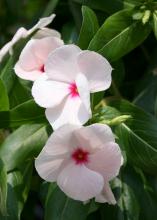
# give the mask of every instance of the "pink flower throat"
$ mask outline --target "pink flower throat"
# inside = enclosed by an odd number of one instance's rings
[[[78,90],[76,84],[77,83],[71,83],[69,87],[70,94],[72,98],[80,96],[79,95]]]
[[[39,70],[43,73],[45,72],[45,68],[44,63],[40,68]]]
[[[74,160],[76,164],[84,164],[88,162],[89,160],[88,156],[89,154],[90,153],[80,148],[78,148],[73,152],[72,157],[73,161]]]

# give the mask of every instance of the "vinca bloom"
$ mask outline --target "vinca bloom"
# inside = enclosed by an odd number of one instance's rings
[[[18,29],[16,33],[10,42],[9,42],[5,45],[4,46],[0,51],[0,62],[2,61],[5,55],[9,52],[11,56],[13,53],[13,47],[20,39],[25,38],[26,38],[31,35],[31,34],[39,29],[41,29],[45,27],[49,24],[51,23],[55,16],[55,14],[52,14],[51,16],[43,18],[40,19],[36,25],[31,28],[32,29],[26,30],[26,29],[22,27]]]
[[[32,90],[32,94],[37,104],[45,108],[46,108],[46,116],[51,125],[55,129],[67,123],[81,125],[87,122],[91,116],[90,99],[90,93],[93,93],[108,89],[111,83],[111,76],[112,68],[108,61],[102,56],[95,52],[89,51],[87,50],[83,51],[78,47],[74,45],[65,45],[60,47],[55,50],[49,55],[44,67],[45,74],[39,77],[34,83]]]
[[[42,29],[38,32],[37,33],[34,38],[29,41],[28,42],[22,51],[18,61],[15,66],[15,73],[21,78],[28,80],[32,80],[32,81],[36,80],[39,76],[45,72],[44,67],[46,61],[48,56],[52,51],[58,47],[62,46],[64,44],[62,40],[61,41],[60,36],[58,32],[50,29],[44,28],[46,29]]]
[[[116,201],[112,192],[109,185],[109,181],[118,175],[120,167],[122,164],[123,158],[119,146],[115,142],[114,136],[111,130],[107,125],[99,124],[94,124],[86,127],[82,127],[74,125],[65,125],[61,127],[52,134],[48,140],[45,146],[35,161],[35,166],[40,176],[47,181],[52,182],[56,182],[62,191],[68,196],[76,200],[85,201],[95,197],[96,202],[107,202],[114,205]]]

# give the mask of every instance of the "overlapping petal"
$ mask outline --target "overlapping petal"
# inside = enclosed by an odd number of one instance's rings
[[[109,88],[111,84],[111,76],[112,68],[108,61],[102,56],[99,54],[95,52],[91,51],[82,51],[79,55],[77,59],[77,61],[79,68],[80,72],[84,74],[86,77],[89,83],[90,91],[93,92],[97,92],[105,90]]]
[[[97,195],[95,199],[96,202],[104,203],[107,202],[107,203],[115,205],[116,203],[116,201],[114,195],[111,190],[110,186],[108,182],[105,182],[104,185],[104,187],[101,193],[102,194]]]
[[[0,62],[1,62],[3,58],[8,52],[12,55],[13,53],[13,47],[20,39],[25,38],[32,34],[34,32],[39,29],[41,29],[45,27],[49,24],[51,23],[55,16],[55,14],[50,15],[49,17],[41,18],[36,25],[31,28],[32,29],[26,30],[26,29],[22,27],[18,29],[11,41],[9,42],[5,45],[4,46],[0,51]]]
[[[62,170],[58,176],[57,181],[57,182],[59,186],[66,194],[68,196],[76,200],[85,201],[94,197],[102,191],[104,183],[104,181],[101,175],[87,168],[87,167],[83,165],[79,166],[81,165],[76,166],[74,163],[75,162],[69,162],[69,164]]]
[[[118,175],[121,164],[122,157],[121,152],[119,147],[116,143],[112,142],[107,142],[109,143],[104,144],[102,148],[94,153],[90,155],[90,157],[89,162],[87,166],[91,169],[97,172],[98,172],[104,177],[105,181],[109,181],[113,178]]]
[[[69,96],[65,99],[60,103],[61,104],[53,108],[47,108],[45,114],[46,112],[46,116],[49,122],[52,126],[54,130],[65,124],[69,123],[70,124],[81,125],[87,122],[90,117],[91,114],[90,113],[86,108],[86,107],[82,101],[79,97],[72,98]]]
[[[77,56],[81,50],[80,48],[74,45],[65,45],[61,47],[56,49],[55,51],[50,54],[47,61],[45,66],[45,70],[47,74],[52,80],[66,82],[70,83],[74,81],[75,81],[77,75],[79,70],[78,71],[77,60]]]
[[[43,75],[38,78],[34,83],[32,89],[32,95],[34,98],[35,102],[39,104],[41,106],[47,108],[53,107],[54,108],[63,102],[66,97],[67,97],[69,93],[68,84],[67,84],[63,82],[62,83],[55,81],[49,80],[45,73]]]
[[[47,58],[50,52],[59,47],[63,45],[63,41],[61,39],[54,37],[44,37],[46,38],[38,39],[31,39],[26,45],[20,55],[19,60],[16,64],[14,70],[15,68],[15,73],[20,77],[24,79],[30,80],[34,80],[33,81],[39,77],[42,73],[41,69],[43,68]]]

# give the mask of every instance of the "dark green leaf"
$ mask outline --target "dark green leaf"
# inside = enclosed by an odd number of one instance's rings
[[[73,22],[69,22],[65,24],[62,29],[62,37],[65,43],[67,44],[71,44],[76,42],[77,40],[78,35],[77,32],[75,24]]]
[[[90,207],[90,203],[89,203],[86,205],[85,205],[81,202],[76,201],[69,198],[57,187],[53,184],[52,183],[49,187],[48,195],[47,196],[47,200],[45,208],[45,220],[53,220],[51,219],[60,220],[81,220],[85,220],[88,214],[89,209]]]
[[[8,183],[7,181],[8,186],[7,203],[7,216],[0,216],[0,219],[3,220],[19,220],[21,219],[20,216],[24,205],[27,198],[30,187],[30,185],[32,174],[32,163],[27,163],[29,164],[25,164],[25,166],[22,166],[22,169],[12,172],[8,174]]]
[[[24,125],[19,128],[12,133],[6,139],[2,144],[0,148],[0,155],[3,159],[5,163],[7,171],[8,171],[12,170],[28,160],[33,159],[37,156],[43,147],[48,137],[47,131],[47,127],[45,125],[41,124],[35,124],[31,125]]]
[[[133,102],[135,104],[139,106],[145,110],[146,111],[154,115],[157,115],[157,76],[150,73],[148,75],[141,80],[140,81],[138,84],[138,91],[140,88],[140,92],[138,92],[138,94],[135,98]]]
[[[43,18],[44,17],[50,16],[55,9],[59,1],[60,0],[50,0],[49,3],[48,3],[46,8],[43,14]]]
[[[139,220],[145,220],[156,219],[157,211],[156,206],[157,208],[157,195],[148,182],[148,181],[146,177],[139,169],[137,170],[135,170],[131,167],[126,167],[125,171],[124,169],[123,172],[123,181],[132,188],[135,194],[137,199],[140,206],[140,213]]]
[[[13,108],[18,105],[32,98],[31,96],[31,92],[28,90],[27,89],[24,85],[23,86],[18,78],[16,78],[14,82],[13,86],[10,92],[10,96],[9,98],[10,104],[10,108]]]
[[[9,110],[9,101],[6,89],[1,79],[0,81],[0,111],[5,111]]]
[[[98,31],[90,43],[89,48],[87,49],[93,50],[98,52],[104,56],[111,61],[115,61],[117,60],[135,48],[139,45],[146,39],[149,34],[151,29],[149,25],[144,25],[140,22],[132,20],[132,11],[130,10],[123,10],[121,11],[116,13],[109,17]]]
[[[0,119],[1,123],[0,124],[0,128],[17,127],[26,124],[39,123],[37,124],[43,123],[47,124],[47,121],[45,115],[45,109],[39,107],[34,101],[35,100],[30,100],[28,101],[23,103],[14,108],[7,112],[0,112]]]
[[[1,78],[3,82],[6,87],[8,94],[9,94],[13,86],[14,82],[16,78],[13,68],[14,66],[14,62],[12,57],[10,57],[8,61],[2,71],[0,75],[0,79]]]
[[[5,215],[7,215],[6,201],[7,199],[7,174],[6,169],[2,160],[0,158],[0,214],[4,216]]]
[[[118,109],[121,113],[122,114],[128,114],[132,116],[132,118],[127,120],[126,122],[121,124],[122,125],[117,126],[116,133],[119,138],[119,142],[121,146],[126,153],[128,161],[132,164],[137,166],[143,169],[143,170],[156,175],[157,165],[157,119],[145,112],[141,109],[126,101],[120,100],[110,100],[109,105],[113,106]]]
[[[135,6],[140,5],[141,2],[143,2],[143,0],[104,0],[106,1],[102,0],[94,0],[96,1],[90,0],[73,0],[76,2],[81,4],[86,5],[94,9],[96,9],[109,13],[113,13],[120,10],[124,8],[133,8]]]
[[[156,10],[153,14],[153,28],[156,39],[157,37],[157,12]]]
[[[87,49],[90,42],[93,37],[99,28],[99,26],[97,18],[94,12],[89,8],[85,6],[83,6],[82,9],[83,20],[78,41],[78,46],[82,49]]]

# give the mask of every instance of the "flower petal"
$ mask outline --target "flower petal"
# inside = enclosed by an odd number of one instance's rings
[[[46,38],[39,39],[35,39],[34,42],[35,42],[33,46],[34,53],[36,57],[37,57],[44,62],[42,63],[45,64],[46,59],[47,61],[48,56],[50,53],[51,52],[57,48],[63,45],[64,44],[62,40],[56,37],[44,37]]]
[[[20,62],[17,62],[14,68],[14,70],[17,76],[23,79],[28,80],[34,81],[41,76],[42,72],[41,74],[41,71],[37,70],[27,71],[24,70],[19,63]]]
[[[108,61],[102,56],[99,54],[95,52],[91,51],[84,51],[80,53],[77,59],[78,64],[80,71],[81,72],[86,75],[88,82],[89,80],[90,91],[92,92],[96,92],[108,89],[110,87],[111,83],[111,76],[112,68]]]
[[[79,52],[81,51],[80,48],[74,45],[65,45],[61,47],[56,49],[55,51],[50,54],[47,61],[45,66],[45,70],[48,76],[52,79],[58,81],[68,82],[70,83],[74,82],[75,79],[78,72],[78,66],[77,68],[76,58]]]
[[[99,149],[101,149],[104,144],[110,142],[114,142],[115,140],[114,136],[110,127],[106,125],[102,124],[92,124],[92,125],[85,127],[80,128],[75,135],[76,135],[76,137],[81,143],[82,141],[82,146],[84,145],[85,141],[87,142],[89,146],[90,152],[97,151]],[[86,147],[87,149],[87,146]]]
[[[65,124],[69,123],[70,124],[81,125],[85,123],[89,120],[90,116],[90,112],[88,112],[84,104],[79,97],[71,98],[69,95],[68,98],[66,100],[62,101],[62,103],[54,108],[47,108],[46,111],[46,116],[49,122],[52,126],[54,130]]]
[[[85,106],[88,112],[90,112],[91,115],[90,99],[90,96],[89,85],[86,77],[82,74],[78,74],[75,81],[76,83],[77,88],[81,99]]]
[[[64,161],[64,158],[60,158],[53,160],[53,159],[50,154],[49,156],[47,153],[43,153],[38,156],[38,157],[35,161],[35,167],[40,177],[47,181],[53,182],[56,181],[59,173],[60,169],[61,166]]]
[[[57,31],[53,29],[47,28],[42,28],[41,30],[40,28],[38,32],[37,30],[37,33],[32,37],[35,39],[40,39],[46,37],[54,37],[61,38],[61,34]]]
[[[46,108],[50,107],[54,107],[62,102],[69,92],[68,88],[68,84],[60,82],[57,82],[49,80],[45,73],[44,75],[43,73],[34,83],[32,89],[32,95],[34,98],[36,103],[41,106]]]
[[[61,171],[62,172],[58,175],[57,182],[59,186],[66,195],[76,200],[85,201],[94,197],[99,194],[102,190],[103,189],[104,181],[101,175],[97,173],[90,170],[83,165],[76,165],[75,163],[71,162]]]
[[[47,17],[41,18],[38,22],[37,24],[27,31],[27,33],[25,37],[29,36],[31,34],[36,31],[36,30],[41,29],[45,27],[52,22],[55,17],[55,14],[53,14]]]
[[[26,45],[22,51],[18,61],[15,66],[15,73],[20,77],[24,79],[30,80],[34,80],[38,78],[43,72],[40,70],[43,65],[44,65],[47,58],[50,52],[59,47],[62,45],[63,45],[63,41],[58,38],[54,37],[45,37],[47,38],[37,39],[31,39]]]
[[[35,166],[40,176],[44,179],[51,182],[56,181],[59,171],[62,167],[63,164],[65,167],[66,162],[66,158],[69,158],[71,152],[75,146],[76,142],[73,135],[73,131],[79,128],[78,126],[72,125],[65,125],[53,132],[46,143],[46,144],[35,161]]]
[[[50,15],[49,17],[41,18],[36,25],[32,28],[28,30],[26,30],[26,29],[22,27],[18,29],[11,41],[9,42],[5,45],[4,46],[0,51],[0,62],[1,62],[3,58],[8,52],[12,55],[13,53],[13,47],[20,39],[28,37],[30,35],[38,29],[43,28],[49,24],[51,23],[55,16],[55,14]]]
[[[98,151],[94,153],[89,155],[89,162],[87,165],[87,167],[99,173],[104,177],[105,181],[108,181],[112,179],[118,175],[121,165],[121,161],[122,155],[119,147],[118,144],[117,144],[113,142],[110,142],[103,145],[103,148]]]
[[[107,181],[104,185],[104,187],[102,193],[96,196],[95,201],[98,202],[103,203],[107,202],[107,203],[115,205],[116,203],[116,201],[114,195],[111,190],[110,186],[108,182]]]

